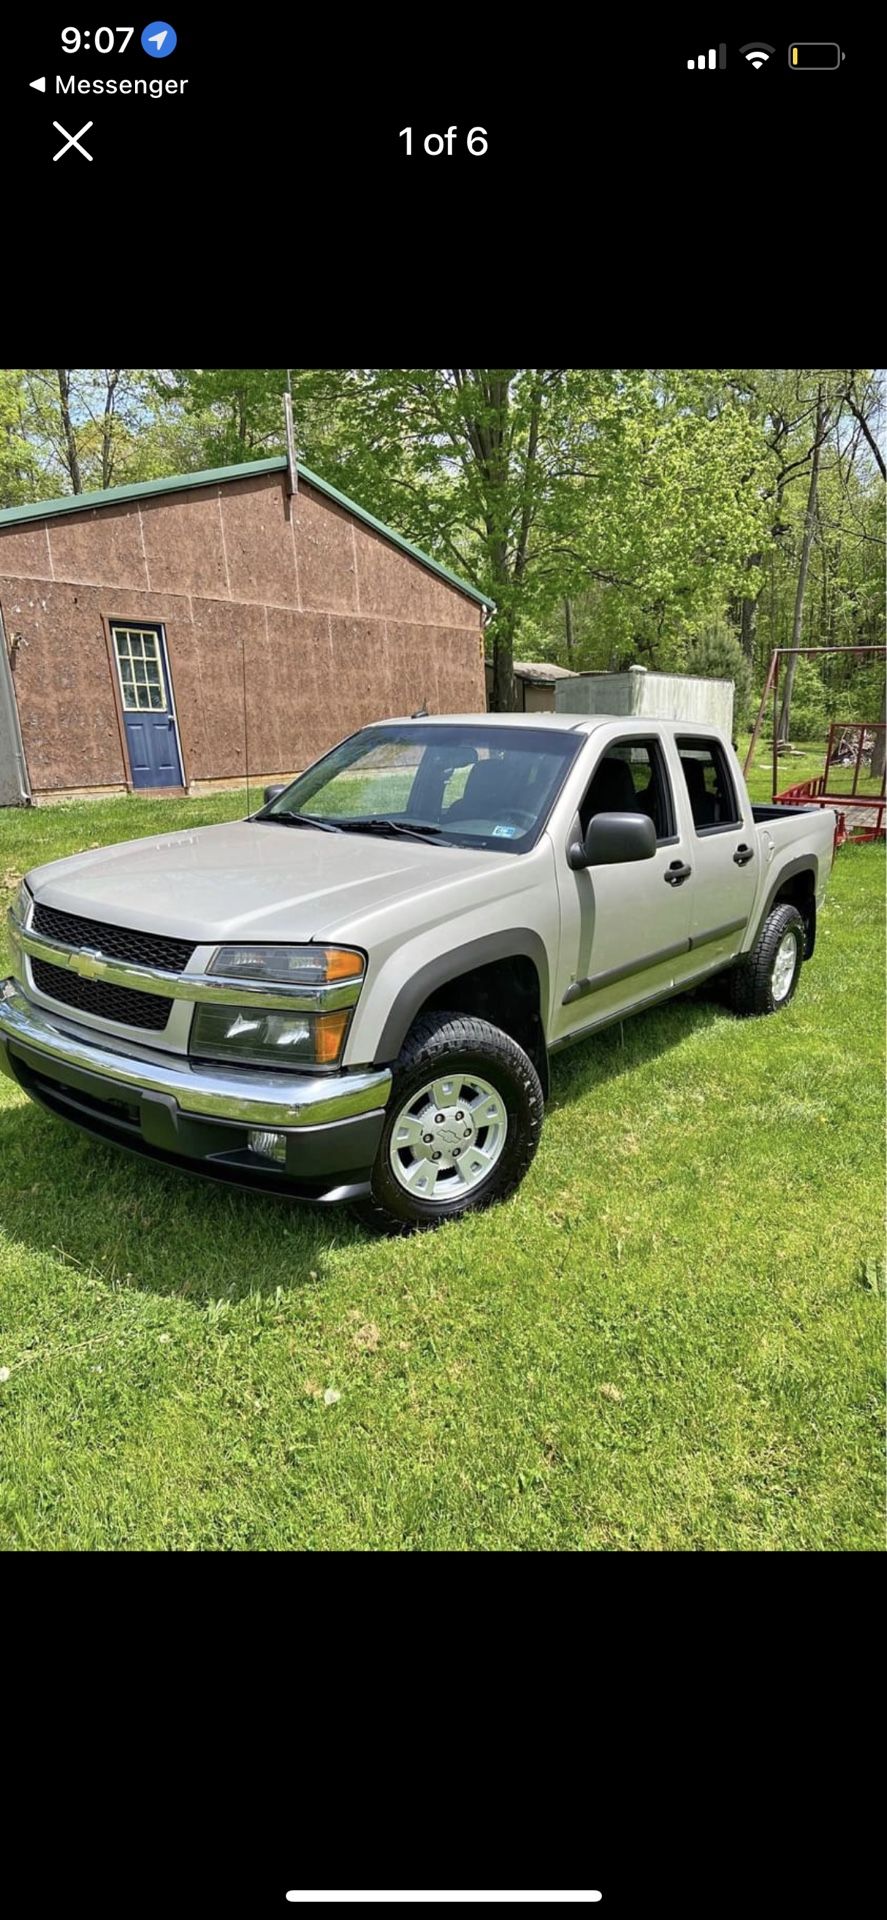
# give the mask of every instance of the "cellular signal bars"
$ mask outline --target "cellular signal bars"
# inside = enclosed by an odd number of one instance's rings
[[[716,66],[722,69],[726,68],[726,58],[727,52],[726,45],[722,43],[717,49],[710,48],[707,53],[700,54],[696,59],[690,58],[687,62],[688,70],[714,70]]]

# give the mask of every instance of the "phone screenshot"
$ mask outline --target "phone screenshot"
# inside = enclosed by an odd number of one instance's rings
[[[797,1553],[838,1557],[842,1588],[883,1549],[885,622],[885,375],[881,320],[883,22],[838,10],[484,9],[102,6],[7,6],[0,64],[2,321],[0,418],[0,1544],[10,1567],[107,1577],[99,1554],[138,1554],[139,1604],[88,1599],[97,1645],[56,1598],[75,1697],[56,1743],[65,1808],[83,1778],[89,1814],[59,1841],[46,1758],[21,1773],[40,1828],[23,1912],[110,1890],[111,1911],[256,1917],[345,1907],[587,1910],[584,1919],[851,1911],[859,1819],[821,1801],[825,1750],[865,1809],[842,1669],[874,1608],[855,1593],[852,1635],[830,1609],[813,1679],[770,1626],[772,1676],[748,1628],[798,1614],[798,1597],[744,1592],[754,1554],[774,1587]],[[298,1877],[430,1877],[589,1877],[587,1891],[300,1891]],[[33,1690],[49,1659],[14,1646],[5,1717],[51,1746]],[[205,1553],[251,1590],[190,1601],[184,1582]],[[127,1735],[105,1736],[92,1701],[107,1673]],[[470,1634],[484,1678],[452,1683]],[[510,1598],[498,1582],[498,1555],[520,1555]],[[132,1785],[131,1747],[150,1756],[149,1786]]]
[[[379,14],[339,17],[175,11],[173,19],[135,17],[120,25],[97,13],[42,8],[16,15],[6,37],[0,97],[14,165],[8,176],[8,218],[66,209],[81,221],[80,252],[92,252],[91,220],[124,220],[127,233],[104,232],[103,260],[141,248],[171,258],[185,248],[192,259],[211,234],[279,235],[278,284],[288,235],[327,239],[331,252],[387,256],[396,229],[398,259],[414,274],[450,219],[449,246],[483,235],[482,254],[460,255],[460,275],[494,287],[507,258],[519,270],[561,236],[578,292],[598,249],[659,254],[666,229],[674,274],[685,281],[707,256],[714,274],[729,238],[738,272],[776,262],[816,273],[816,236],[832,216],[853,226],[868,193],[867,154],[875,159],[880,30],[833,19],[824,39],[772,16],[762,37],[710,14],[701,26],[617,16],[499,25],[490,17],[411,18],[408,29]]]

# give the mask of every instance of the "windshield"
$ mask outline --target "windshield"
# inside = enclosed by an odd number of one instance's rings
[[[435,844],[451,844],[523,852],[537,840],[570,764],[583,743],[581,735],[564,730],[517,726],[512,730],[483,724],[431,724],[416,722],[366,728],[341,744],[297,779],[256,817],[269,820],[285,818],[351,831],[414,836]]]

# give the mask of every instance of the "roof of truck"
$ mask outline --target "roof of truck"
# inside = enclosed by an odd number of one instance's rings
[[[580,715],[563,713],[487,713],[439,713],[424,715],[394,715],[369,725],[404,725],[413,721],[417,724],[480,725],[497,727],[526,728],[530,729],[549,728],[560,730],[588,730],[617,717],[612,715]]]
[[[396,715],[368,723],[366,731],[376,726],[432,725],[438,724],[526,729],[553,729],[590,733],[602,726],[618,722],[626,729],[642,735],[657,727],[673,727],[682,735],[718,733],[722,731],[716,724],[706,721],[677,719],[673,716],[633,715],[602,713],[588,715],[544,712],[486,713],[469,712],[430,714]]]

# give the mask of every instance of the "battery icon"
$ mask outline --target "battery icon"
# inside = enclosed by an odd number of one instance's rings
[[[792,43],[789,48],[789,64],[793,69],[814,70],[831,70],[839,67],[845,56],[837,43],[827,42],[806,42],[804,43]]]

